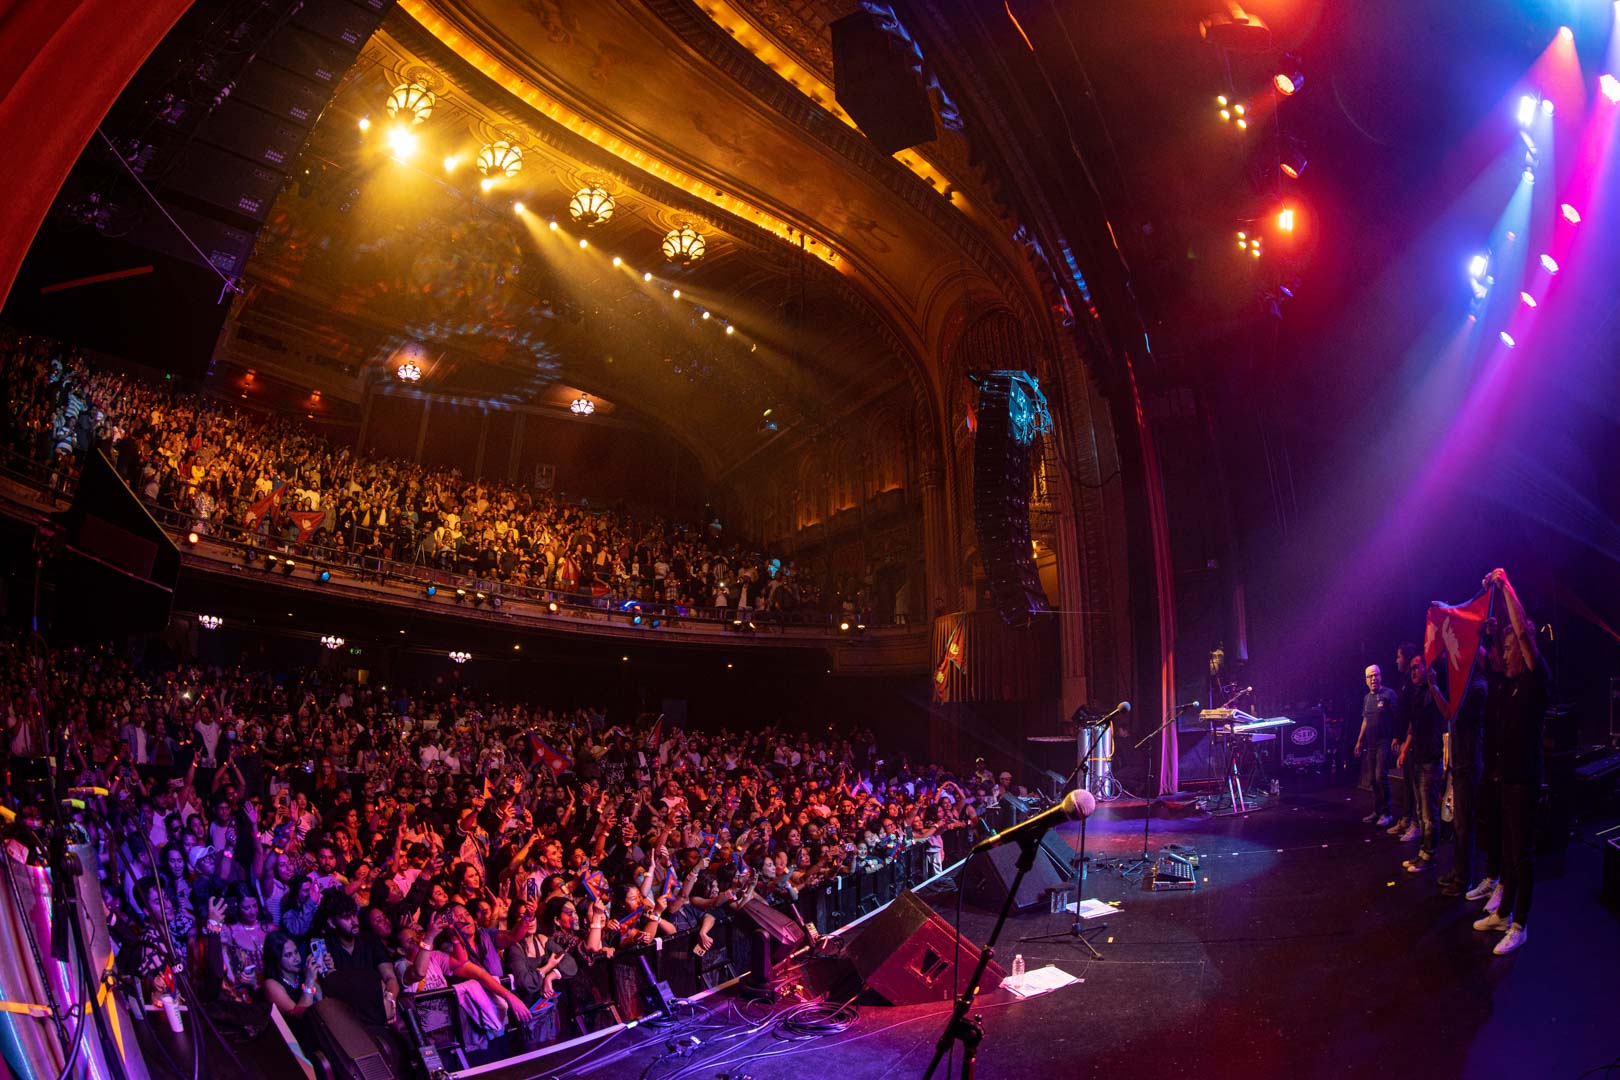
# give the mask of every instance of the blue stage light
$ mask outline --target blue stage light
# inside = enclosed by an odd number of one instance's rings
[[[1507,331],[1502,331],[1499,336],[1504,345],[1509,348],[1513,348],[1517,345],[1515,340]]]
[[[1517,119],[1520,127],[1527,127],[1534,121],[1537,105],[1537,99],[1532,95],[1523,95],[1520,100],[1517,112]]]
[[[1541,254],[1540,261],[1543,267],[1551,274],[1557,274],[1560,268],[1558,263],[1548,254]]]

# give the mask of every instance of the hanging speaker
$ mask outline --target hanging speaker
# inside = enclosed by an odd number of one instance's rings
[[[872,10],[871,4],[830,24],[836,99],[872,143],[886,156],[935,139],[937,135],[935,117],[921,70],[921,59],[891,9]]]
[[[1033,559],[1028,504],[1031,475],[1030,442],[1016,433],[1013,414],[1023,392],[1015,387],[1015,378],[1029,378],[1022,372],[999,371],[973,377],[979,391],[974,456],[974,519],[981,557],[995,606],[1008,626],[1028,627],[1033,613],[1050,610]]]

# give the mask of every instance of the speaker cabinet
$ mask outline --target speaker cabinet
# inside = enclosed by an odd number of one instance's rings
[[[883,154],[890,155],[936,138],[937,133],[934,113],[920,67],[920,57],[892,11],[884,8],[883,14],[863,9],[831,23],[835,95],[840,106],[853,118],[862,132]]]
[[[1016,436],[1012,416],[1015,399],[1027,403],[1022,388],[1014,388],[1014,376],[1020,372],[996,371],[973,377],[978,389],[978,426],[974,446],[974,522],[984,568],[994,603],[1006,625],[1020,628],[1029,626],[1032,614],[1049,610],[1032,554],[1028,500],[1031,480],[1031,445]]]
[[[979,945],[964,938],[961,942],[960,956],[963,969],[956,978],[957,938],[951,925],[908,890],[881,911],[848,933],[842,955],[852,963],[865,985],[892,1005],[912,1005],[952,999],[953,986],[960,988],[978,960]],[[992,962],[987,969],[980,989],[986,993],[995,989],[1006,975],[1004,969]]]
[[[1016,875],[1016,864],[1021,850],[1018,845],[1009,843],[972,856],[963,870],[962,886],[965,900],[976,907],[990,911],[999,911]],[[1048,902],[1048,895],[1052,889],[1067,886],[1069,878],[1059,868],[1058,862],[1044,846],[1037,851],[1035,863],[1020,884],[1012,906],[1015,912],[1030,910]]]

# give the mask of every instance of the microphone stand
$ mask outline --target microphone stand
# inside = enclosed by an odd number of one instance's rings
[[[946,1055],[958,1041],[963,1045],[963,1058],[960,1075],[961,1080],[974,1080],[977,1050],[984,1034],[982,1016],[969,1016],[985,973],[994,956],[994,947],[1009,916],[1023,878],[1034,864],[1044,833],[1032,833],[1019,838],[1020,853],[1016,865],[1016,874],[1007,892],[995,925],[979,955],[978,961],[962,993],[956,999],[952,1013],[922,1080],[930,1080]]]
[[[1162,799],[1150,795],[1144,816],[1143,850],[1140,859],[1121,870],[1122,877],[1131,877],[1145,870],[1151,863],[1149,848],[1150,844],[1150,831],[1152,812],[1155,805],[1163,805]],[[1133,749],[1140,749],[1178,720],[1181,714],[1191,710],[1191,705],[1172,710],[1165,722],[1134,745]]]
[[[1079,910],[1083,904],[1087,871],[1087,819],[1083,815],[1080,820],[1080,848],[1070,862],[1078,874],[1075,919],[1069,931],[1021,938],[1021,942],[1059,941],[1069,937],[1084,945],[1094,960],[1104,959],[1089,937],[1107,929],[1107,923],[1087,926]],[[1102,732],[1114,721],[1110,718],[1093,725],[1090,743],[1085,747],[1078,767],[1082,778],[1081,787],[1089,792],[1089,761]]]

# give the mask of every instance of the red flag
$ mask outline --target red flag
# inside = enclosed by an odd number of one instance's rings
[[[325,515],[323,511],[291,511],[288,516],[297,524],[299,530],[298,543],[307,542],[324,521]]]
[[[656,752],[661,742],[661,728],[664,717],[661,713],[645,740],[643,748]]]
[[[941,658],[934,672],[934,699],[936,703],[943,702],[948,695],[948,668],[953,667],[959,672],[964,672],[965,650],[965,640],[964,636],[965,618],[958,618],[948,638]]]
[[[1481,590],[1474,598],[1461,605],[1448,605],[1437,602],[1431,603],[1427,611],[1424,646],[1424,662],[1432,667],[1443,652],[1445,656],[1447,710],[1446,719],[1451,720],[1460,704],[1472,672],[1485,621],[1491,616],[1494,590]]]
[[[286,486],[284,481],[275,485],[271,492],[251,505],[250,512],[256,522],[263,522],[267,516],[277,510]]]
[[[559,774],[572,765],[571,761],[552,747],[536,733],[530,733],[529,737],[530,751],[529,756],[531,765],[537,762],[544,764],[554,773]]]

